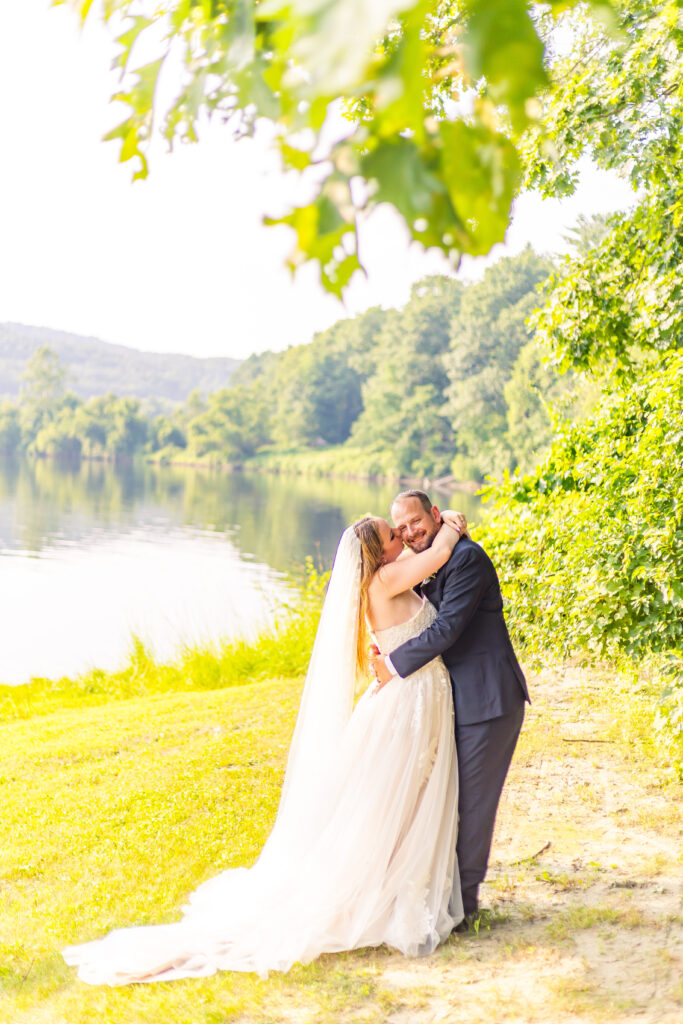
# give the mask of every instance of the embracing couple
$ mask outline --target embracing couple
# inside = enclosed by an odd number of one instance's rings
[[[393,527],[380,517],[366,516],[347,529],[340,540],[307,673],[275,825],[254,867],[224,871],[194,891],[179,923],[119,929],[101,939],[63,951],[85,982],[110,985],[208,975],[218,970],[281,971],[324,953],[385,944],[411,957],[431,952],[454,930],[465,930],[478,909],[478,888],[485,876],[498,801],[523,720],[527,689],[506,628],[498,578],[489,557],[468,537],[464,516],[434,507],[424,491],[401,492],[391,505]],[[376,680],[353,705],[356,683],[371,667]]]

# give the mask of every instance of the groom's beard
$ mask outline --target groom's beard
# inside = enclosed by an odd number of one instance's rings
[[[421,538],[421,539],[408,543],[408,547],[416,554],[420,553],[426,550],[431,546],[432,538]]]
[[[428,549],[432,544],[436,534],[428,534],[425,530],[425,533],[415,537],[409,541],[406,541],[407,546],[415,553],[420,553]]]

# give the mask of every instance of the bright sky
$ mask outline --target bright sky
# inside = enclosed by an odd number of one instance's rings
[[[0,320],[46,326],[147,350],[243,358],[253,352],[303,343],[335,321],[375,305],[399,306],[408,300],[411,284],[430,273],[450,271],[440,257],[409,244],[398,217],[380,207],[366,224],[363,259],[369,276],[355,275],[344,304],[323,292],[314,267],[304,267],[293,280],[282,264],[291,244],[288,229],[263,228],[260,217],[277,209],[286,188],[263,141],[232,143],[219,123],[206,129],[198,145],[178,147],[170,156],[158,145],[147,181],[132,183],[130,165],[118,165],[118,143],[103,143],[100,137],[123,117],[108,102],[117,81],[109,70],[115,48],[109,32],[94,17],[83,32],[69,7],[50,8],[50,0],[23,0],[4,4],[0,14],[0,87],[4,157],[0,166],[1,226],[0,257]],[[578,194],[563,202],[522,195],[503,252],[518,252],[528,241],[540,252],[566,249],[561,237],[581,213],[607,212],[628,206],[634,199],[627,184],[586,164]],[[465,260],[461,276],[478,277],[486,261]]]

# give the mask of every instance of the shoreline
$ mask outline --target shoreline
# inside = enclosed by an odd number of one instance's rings
[[[45,461],[75,466],[83,462],[101,463],[110,465],[135,463],[141,461],[150,466],[201,469],[215,472],[257,474],[291,477],[314,477],[323,479],[350,480],[372,484],[393,484],[428,490],[459,492],[475,495],[484,487],[484,483],[476,481],[461,481],[450,475],[436,478],[388,474],[358,473],[331,470],[294,468],[282,465],[267,466],[256,464],[251,460],[241,463],[214,462],[197,459],[182,459],[156,458],[148,454],[116,456],[96,455],[79,455],[75,460],[52,455],[30,455],[25,453],[20,455],[11,454],[4,457],[13,461]]]
[[[306,472],[300,469],[273,466],[269,467],[251,466],[247,464],[240,467],[236,467],[238,471],[285,476],[295,476],[316,477],[326,479],[341,479],[352,480],[374,484],[391,484],[406,485],[414,488],[457,491],[465,493],[476,494],[484,485],[474,481],[459,481],[450,476],[433,479],[425,477],[416,477],[399,475],[369,474],[327,471],[314,471]]]

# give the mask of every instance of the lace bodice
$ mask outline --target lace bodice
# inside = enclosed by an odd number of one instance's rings
[[[436,608],[424,597],[422,605],[411,618],[397,625],[381,630],[374,630],[374,636],[382,653],[387,654],[406,641],[419,634],[430,625],[437,617]]]

